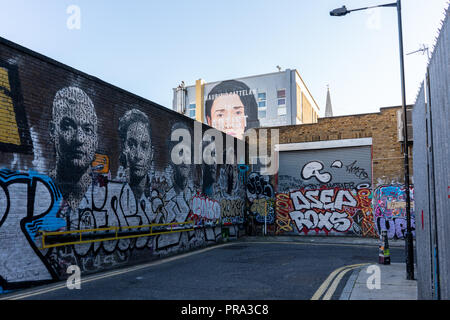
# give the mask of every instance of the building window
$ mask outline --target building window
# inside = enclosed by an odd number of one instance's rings
[[[286,115],[287,112],[286,107],[286,89],[279,89],[281,90],[277,90],[277,101],[278,111],[278,115]]]
[[[196,115],[196,104],[190,104],[188,110],[188,116],[191,118],[195,119]]]
[[[258,118],[261,119],[266,117],[267,105],[266,93],[264,92],[260,93],[258,93]]]

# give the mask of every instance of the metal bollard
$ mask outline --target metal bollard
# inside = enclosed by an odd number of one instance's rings
[[[380,239],[381,242],[379,248],[379,264],[389,265],[390,263],[390,253],[388,240],[387,231],[382,231]]]

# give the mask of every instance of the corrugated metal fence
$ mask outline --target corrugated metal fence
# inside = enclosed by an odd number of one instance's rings
[[[414,144],[413,153],[415,196],[417,268],[417,274],[419,299],[450,299],[450,170],[449,166],[450,156],[450,115],[449,111],[450,95],[450,31],[449,10],[447,9],[445,18],[432,56],[428,66],[426,78],[419,92],[413,111]]]

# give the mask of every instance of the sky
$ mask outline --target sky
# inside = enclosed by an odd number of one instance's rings
[[[379,5],[395,1],[359,0],[147,0],[113,1],[109,0],[16,0],[12,1],[0,0],[0,36],[119,87],[172,109],[173,90],[182,81],[191,86],[200,78],[210,82],[275,72],[277,64],[284,69],[297,69],[320,108],[320,116],[324,115],[328,84],[335,116],[376,112],[383,107],[401,105],[400,64],[398,37],[397,12],[395,8],[382,8],[354,12],[344,17],[331,17],[328,12],[343,5],[350,9]],[[420,53],[405,55],[426,46],[432,51],[449,0],[402,0],[402,10],[407,104],[413,104],[425,75],[427,56]],[[72,11],[73,5],[78,11]]]

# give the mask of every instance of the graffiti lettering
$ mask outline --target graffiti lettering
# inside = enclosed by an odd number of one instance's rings
[[[269,176],[263,176],[257,173],[251,173],[248,178],[247,185],[247,198],[251,201],[258,198],[265,197],[273,198],[275,196],[274,191],[272,186],[269,182]]]
[[[335,231],[344,232],[350,228],[351,224],[351,220],[349,220],[346,213],[332,212],[321,213],[317,213],[313,210],[307,210],[306,212],[296,211],[291,212],[290,215],[291,219],[295,221],[298,231],[301,232],[305,228],[308,230],[314,229],[319,230],[325,230],[330,231],[334,229]]]
[[[201,194],[193,197],[192,201],[192,205],[193,217],[197,224],[201,224],[208,223],[217,224],[219,220],[221,215],[220,206],[218,202],[207,197],[202,197]]]
[[[275,220],[274,207],[273,205],[274,203],[273,199],[266,199],[262,198],[254,201],[253,202],[250,208],[250,210],[251,214],[255,215],[256,221],[260,223],[273,224]]]
[[[406,197],[404,185],[381,185],[374,192],[374,215],[377,222],[376,227],[379,232],[386,230],[389,238],[404,238],[404,235],[406,227]],[[414,203],[414,196],[413,187],[410,188],[411,210],[411,224],[415,226]]]
[[[365,169],[360,167],[356,166],[357,161],[355,160],[354,162],[346,166],[347,173],[348,172],[353,174],[357,177],[363,180],[367,180],[369,177],[369,176]]]
[[[311,230],[318,232],[323,231],[327,234],[332,231],[335,232],[347,232],[353,224],[352,216],[354,216],[358,208],[358,196],[349,190],[335,188],[331,189],[324,188],[319,190],[300,190],[289,193],[292,201],[294,211],[289,213],[290,218],[294,221],[298,231],[307,233]],[[283,210],[285,215],[286,209]]]
[[[407,224],[406,219],[402,218],[397,218],[387,219],[383,217],[377,217],[376,222],[376,227],[380,235],[382,231],[387,231],[388,238],[391,239],[395,238],[402,239],[404,238],[406,231]],[[413,237],[415,237],[415,220],[411,219],[411,226]]]
[[[244,215],[244,208],[245,204],[244,200],[238,199],[234,200],[226,199],[222,199],[220,203],[222,223],[224,225],[235,223],[243,223]]]
[[[324,166],[321,162],[316,161],[312,161],[308,163],[302,168],[301,175],[304,180],[308,180],[314,177],[320,182],[323,183],[327,183],[331,181],[332,177],[330,173],[324,173],[320,171],[323,170]]]
[[[291,192],[291,198],[293,202],[295,210],[310,209],[314,209],[338,210],[342,210],[343,206],[355,207],[357,203],[356,199],[354,198],[349,190],[324,189],[322,190],[309,190],[305,192],[299,191]],[[336,196],[335,194],[336,190],[337,190]]]

